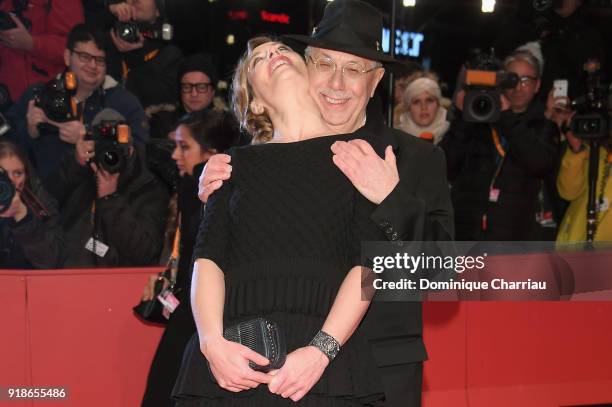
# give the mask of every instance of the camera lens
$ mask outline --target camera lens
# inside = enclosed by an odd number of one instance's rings
[[[596,119],[581,119],[577,121],[575,128],[578,130],[578,133],[585,134],[595,134],[599,133],[600,129],[600,121]]]
[[[487,95],[481,95],[476,97],[473,102],[471,108],[475,116],[480,117],[487,117],[491,114],[494,105],[492,99]]]
[[[119,163],[120,159],[118,153],[115,151],[105,151],[103,156],[104,162],[105,163],[107,167],[112,168],[116,166]]]
[[[15,189],[12,183],[6,174],[2,171],[0,171],[0,213],[6,210],[10,205],[13,199],[15,193]]]

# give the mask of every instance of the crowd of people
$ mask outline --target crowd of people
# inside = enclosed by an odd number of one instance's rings
[[[150,369],[143,406],[173,405],[172,394],[181,406],[230,405],[233,393],[244,391],[250,396],[247,405],[271,405],[286,397],[305,405],[354,406],[419,405],[423,360],[427,357],[421,336],[420,303],[389,304],[354,300],[346,291],[360,286],[358,243],[367,240],[555,241],[563,244],[586,241],[589,157],[598,156],[595,226],[591,230],[594,241],[611,241],[612,137],[596,144],[584,142],[573,130],[569,96],[557,96],[542,80],[560,69],[549,65],[538,42],[514,49],[497,67],[515,75],[516,83],[499,93],[499,119],[478,122],[466,117],[465,67],[458,67],[460,81],[452,95],[445,95],[436,73],[418,70],[397,80],[393,128],[385,126],[377,87],[386,72],[395,70],[397,61],[377,49],[383,19],[375,8],[358,0],[334,0],[311,36],[259,37],[252,40],[236,69],[229,101],[217,93],[220,79],[212,55],[198,54],[185,57],[173,43],[142,32],[161,29],[167,18],[163,0],[107,1],[86,24],[81,1],[46,2],[41,0],[20,8],[21,2],[0,2],[0,10],[9,13],[15,27],[0,32],[0,79],[13,103],[2,112],[8,126],[0,137],[0,182],[13,192],[8,202],[0,202],[0,269],[126,267],[164,264],[171,255],[179,258],[172,285],[180,305],[172,314]],[[242,322],[254,313],[283,322],[290,352],[285,367],[271,374],[239,369],[250,361],[265,365],[266,359],[222,339],[223,325]],[[143,30],[135,39],[123,38],[114,27],[117,22],[137,24]],[[279,290],[304,295],[270,302]],[[154,275],[144,291],[143,300],[153,300]],[[336,356],[317,344],[322,343],[344,350]],[[566,18],[566,6],[559,8],[559,18]],[[210,371],[217,383],[202,378]]]

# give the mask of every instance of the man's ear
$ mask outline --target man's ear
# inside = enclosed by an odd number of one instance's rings
[[[371,99],[374,95],[376,88],[383,77],[385,72],[385,68],[379,68],[374,71],[374,75],[370,85],[371,86],[369,90],[370,97]]]
[[[64,62],[67,68],[68,67],[70,66],[70,61],[71,51],[65,48],[63,56],[64,58]]]

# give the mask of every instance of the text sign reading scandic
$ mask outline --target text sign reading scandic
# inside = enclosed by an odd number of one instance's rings
[[[289,25],[291,20],[290,16],[284,13],[272,13],[265,10],[259,11],[259,16],[262,21]],[[241,20],[249,20],[249,12],[245,10],[230,10],[227,14],[229,19],[234,21]]]

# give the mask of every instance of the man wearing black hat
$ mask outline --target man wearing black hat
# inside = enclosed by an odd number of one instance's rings
[[[184,60],[179,67],[178,73],[181,107],[183,108],[178,110],[183,114],[201,110],[211,107],[215,95],[215,91],[218,79],[217,70],[210,55],[197,54],[189,57]]]
[[[185,114],[210,108],[217,110],[226,110],[225,103],[214,95],[218,80],[218,74],[210,54],[194,54],[184,59],[178,67],[176,86],[180,95],[177,105],[156,114],[150,119],[152,139],[166,139],[169,133],[174,131],[178,120]]]
[[[453,236],[453,217],[443,152],[430,144],[397,130],[383,126],[382,110],[368,104],[386,68],[392,68],[397,61],[381,52],[382,14],[372,6],[360,0],[335,0],[327,6],[323,18],[310,37],[297,35],[287,36],[288,40],[307,45],[305,55],[309,70],[310,92],[320,109],[323,119],[339,134],[354,132],[361,127],[383,139],[387,147],[384,161],[379,157],[368,143],[362,140],[333,143],[334,162],[368,200],[378,205],[371,216],[389,241],[451,240]],[[422,339],[421,305],[417,302],[373,302],[361,326],[368,334],[385,388],[385,406],[420,406],[422,379],[422,362],[428,357]],[[200,181],[200,197],[204,200],[230,176],[229,156],[219,155],[210,159]],[[344,75],[348,69],[359,71],[357,75]]]

